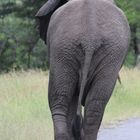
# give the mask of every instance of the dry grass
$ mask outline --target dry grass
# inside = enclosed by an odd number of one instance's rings
[[[32,71],[26,72],[14,72],[7,74],[0,75],[0,139],[3,140],[53,140],[53,133],[51,117],[50,112],[48,108],[47,89],[48,79],[47,72],[37,71]],[[129,117],[133,117],[140,116],[140,71],[136,69],[122,69],[121,73],[122,85],[117,84],[113,95],[106,109],[104,120],[103,122],[106,123],[114,122],[114,120],[124,119]]]
[[[109,123],[115,120],[119,120],[126,119],[132,117],[140,117],[140,81],[140,70],[136,69],[138,68],[132,69],[123,68],[120,73],[122,82],[122,84],[121,86],[118,82],[117,84],[114,91],[113,95],[107,106],[104,118],[104,123]]]
[[[0,139],[3,140],[44,140],[50,138],[50,140],[52,139],[52,126],[50,113],[48,107],[47,90],[48,78],[47,73],[45,73],[41,71],[31,71],[27,72],[22,72],[5,74],[0,76]]]

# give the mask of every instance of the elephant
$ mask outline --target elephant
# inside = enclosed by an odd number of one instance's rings
[[[98,133],[102,120],[106,106],[111,96],[116,83],[117,78],[126,56],[129,47],[130,37],[130,28],[126,17],[121,9],[117,7],[117,6],[113,0],[48,0],[35,15],[39,22],[40,37],[44,40],[47,45],[49,65],[50,70],[49,73],[49,85],[48,94],[49,106],[51,111],[54,129],[54,140],[97,140]],[[82,111],[82,105],[84,109]]]

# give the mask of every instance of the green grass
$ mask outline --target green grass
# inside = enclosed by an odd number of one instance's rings
[[[47,91],[48,77],[47,72],[37,71],[32,71],[26,72],[14,72],[0,75],[0,140],[53,140],[53,131],[51,117],[50,112],[48,106]],[[108,105],[107,106],[103,122],[104,124],[113,122],[119,120],[125,119],[131,117],[139,117],[140,115],[140,71],[137,69],[123,69],[121,72],[122,85],[117,84],[112,97]]]
[[[0,140],[47,140],[48,138],[52,139],[52,125],[50,112],[48,108],[47,90],[48,78],[47,73],[44,73],[40,71],[36,72],[35,71],[31,71],[29,72],[25,72],[13,73],[5,74],[0,76]]]
[[[132,117],[140,117],[140,81],[140,70],[136,69],[125,69],[125,68],[121,70],[120,74],[122,82],[122,84],[121,86],[118,82],[116,85],[115,89],[113,93],[113,95],[110,100],[108,104],[106,109],[104,118],[103,122],[106,123],[110,123],[115,121],[116,120],[123,120]]]

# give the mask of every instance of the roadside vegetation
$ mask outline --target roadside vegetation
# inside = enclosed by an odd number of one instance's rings
[[[12,72],[5,74],[0,75],[0,139],[5,140],[42,140],[46,139],[53,140],[53,135],[52,122],[50,112],[48,106],[47,90],[48,80],[48,72],[44,72],[37,70],[39,71],[30,71],[26,72],[24,71],[16,72]],[[121,75],[122,85],[118,83],[117,84],[112,97],[106,109],[105,114],[103,121],[103,125],[113,123],[119,120],[135,117],[140,117],[140,109],[139,111],[140,105],[140,71],[136,68],[133,69],[123,68],[119,75]]]
[[[140,70],[136,68],[133,69],[123,68],[120,73],[121,79],[122,80],[122,84],[121,85],[117,82],[116,86],[110,101],[109,102],[107,106],[104,118],[104,123],[110,123],[115,121],[122,120],[134,117],[134,118],[139,117],[140,117],[140,81]]]

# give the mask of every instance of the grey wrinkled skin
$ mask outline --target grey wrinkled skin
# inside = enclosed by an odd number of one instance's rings
[[[51,17],[49,24],[47,35],[47,41],[49,57],[50,68],[49,87],[49,104],[52,115],[54,126],[54,130],[55,140],[79,140],[72,137],[71,127],[71,123],[73,118],[79,113],[81,113],[81,101],[84,106],[84,119],[82,133],[82,140],[97,140],[97,136],[98,132],[103,116],[105,108],[112,94],[118,75],[120,69],[122,65],[128,49],[129,44],[130,32],[129,26],[126,18],[123,13],[115,4],[112,0],[70,0],[55,10]],[[43,16],[48,13],[42,14],[38,16]]]

